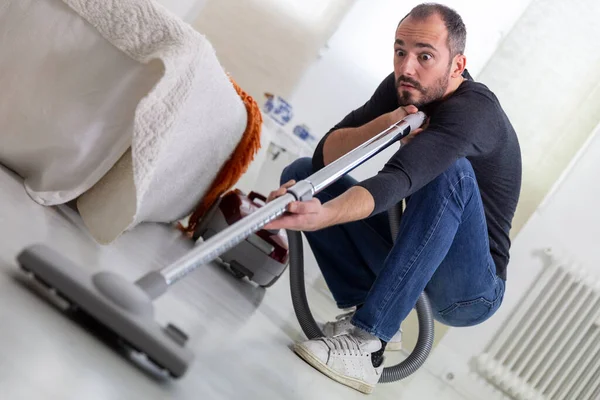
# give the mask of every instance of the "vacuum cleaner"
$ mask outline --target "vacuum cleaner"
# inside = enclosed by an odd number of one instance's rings
[[[44,245],[38,244],[24,249],[16,259],[24,271],[50,289],[51,293],[66,301],[69,309],[76,310],[119,339],[121,343],[143,354],[152,362],[175,378],[183,376],[193,360],[193,353],[185,346],[187,339],[186,334],[173,325],[162,327],[153,318],[154,310],[152,301],[166,292],[169,287],[199,267],[210,262],[238,245],[267,224],[285,213],[288,204],[295,201],[306,201],[344,175],[422,125],[426,117],[424,113],[418,112],[403,119],[312,175],[289,188],[286,194],[270,202],[202,242],[198,241],[194,249],[176,261],[162,269],[149,272],[133,283],[118,274],[106,271],[97,272],[91,276],[65,257]],[[290,278],[294,308],[304,332],[311,339],[322,335],[309,309],[304,286],[301,233],[288,231],[290,250]],[[380,381],[389,382],[406,377],[419,368],[426,358],[431,348],[433,339],[433,318],[427,299],[423,293],[416,305],[419,323],[419,336],[417,345],[409,357],[397,366],[386,368]]]
[[[239,244],[216,258],[217,262],[225,266],[236,278],[241,279],[245,277],[264,288],[272,286],[286,270],[289,262],[289,249],[287,237],[282,230],[271,230],[261,229],[249,236]],[[255,212],[266,204],[266,197],[253,191],[246,195],[239,189],[235,189],[220,197],[207,212],[195,230],[193,237],[194,241],[207,240],[248,215]]]

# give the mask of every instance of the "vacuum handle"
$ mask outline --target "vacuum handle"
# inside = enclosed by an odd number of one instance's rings
[[[252,191],[248,194],[248,197],[252,202],[256,203],[254,200],[258,199],[262,201],[262,202],[266,204],[267,202],[267,198],[263,195],[253,191]]]
[[[172,264],[159,271],[168,285],[171,285],[198,267],[207,263],[234,247],[267,224],[281,216],[286,210],[288,204],[296,200],[303,201],[307,200],[352,170],[422,125],[427,117],[422,111],[407,116],[403,119],[315,173],[291,187],[285,195],[275,199],[251,214],[233,224],[204,242],[196,245],[194,249]]]

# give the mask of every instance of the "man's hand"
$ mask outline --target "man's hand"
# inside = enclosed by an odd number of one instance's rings
[[[316,197],[308,201],[297,201],[290,203],[287,207],[287,213],[276,220],[266,225],[263,229],[288,229],[296,231],[314,231],[319,230],[329,225],[330,218],[331,216],[328,209],[324,207]],[[289,187],[293,186],[296,182],[292,180],[283,185],[278,189],[270,193],[268,197],[267,202],[284,195]]]
[[[297,201],[289,204],[287,208],[287,213],[275,220],[265,226],[264,229],[287,229],[297,231],[316,231],[331,225],[328,223],[329,219],[328,209],[324,207],[316,197],[310,200],[302,202]]]
[[[400,121],[410,114],[414,114],[418,112],[418,108],[413,105],[410,105],[406,106],[402,106],[393,111],[388,114],[389,120],[389,124],[391,125],[396,123]]]
[[[373,211],[375,204],[373,197],[364,187],[356,186],[347,190],[339,196],[322,205],[316,197],[309,201],[301,202],[293,202],[288,205],[286,214],[274,221],[266,225],[264,229],[287,229],[301,231],[315,231],[335,225],[360,220],[368,217]],[[277,190],[272,192],[268,198],[268,202],[285,194],[288,188],[296,183],[293,181],[289,181]]]

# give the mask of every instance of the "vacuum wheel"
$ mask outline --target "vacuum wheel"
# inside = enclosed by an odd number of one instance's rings
[[[149,356],[149,355],[130,342],[120,337],[116,340],[122,348],[127,350],[129,355],[127,357],[131,362],[144,364],[147,366],[141,368],[148,368],[150,364],[154,374],[158,374],[164,377],[168,376],[172,378],[177,379],[183,376],[183,373],[178,373],[168,369],[154,358]]]
[[[236,278],[241,280],[241,279],[245,278],[246,275],[244,273],[232,268],[230,268],[230,271],[232,275]]]
[[[152,363],[159,369],[172,378],[175,379],[181,378],[184,374],[174,372],[174,371],[168,369],[151,358],[147,359]]]
[[[49,299],[56,306],[64,312],[68,312],[77,310],[78,308],[74,303],[55,288],[43,279],[25,267],[21,266],[21,268],[24,272],[30,279],[39,290],[43,291],[43,297]]]

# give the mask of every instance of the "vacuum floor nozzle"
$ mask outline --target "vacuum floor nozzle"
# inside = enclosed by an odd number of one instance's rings
[[[162,328],[155,320],[152,301],[141,288],[116,274],[104,272],[89,276],[72,262],[44,245],[34,245],[21,252],[18,257],[19,265],[53,293],[69,305],[64,308],[80,311],[115,335],[119,342],[137,352],[145,355],[147,359],[173,377],[177,378],[183,376],[193,359],[193,353],[184,347],[188,336],[172,325]],[[114,297],[111,293],[118,294]]]

